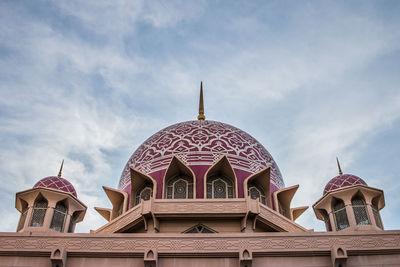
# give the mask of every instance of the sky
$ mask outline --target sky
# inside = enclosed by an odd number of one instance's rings
[[[203,81],[206,118],[233,125],[251,134],[272,154],[282,173],[286,186],[301,185],[292,202],[293,206],[311,206],[296,222],[309,229],[324,231],[324,223],[316,219],[311,207],[321,196],[326,183],[337,174],[336,155],[340,160],[343,172],[358,175],[370,186],[384,190],[386,207],[380,211],[385,229],[400,229],[400,153],[400,1],[394,1],[186,1],[98,0],[38,1],[1,0],[0,5],[0,180],[2,185],[0,189],[0,231],[15,231],[20,214],[15,208],[15,193],[31,188],[41,178],[57,174],[61,161],[65,160],[63,174],[76,188],[79,199],[88,206],[85,220],[77,225],[76,232],[85,232],[98,228],[107,222],[92,208],[111,206],[101,186],[116,187],[125,164],[137,147],[155,132],[177,122],[197,119],[199,84]]]

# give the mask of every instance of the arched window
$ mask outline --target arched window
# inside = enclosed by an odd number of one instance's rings
[[[26,205],[22,210],[21,216],[19,222],[18,226],[17,231],[20,231],[24,226],[28,210],[28,208]]]
[[[358,225],[367,225],[371,224],[369,219],[367,211],[365,202],[363,198],[359,196],[355,196],[351,201],[355,218],[357,226]]]
[[[148,182],[148,183],[145,184],[141,189],[137,191],[135,201],[135,205],[136,205],[140,204],[141,200],[149,200],[150,198],[153,194],[152,184]]]
[[[78,212],[74,212],[72,216],[71,215],[70,223],[68,229],[68,233],[73,233],[79,213]]]
[[[379,198],[377,197],[372,200],[372,210],[373,214],[376,224],[376,226],[382,229],[383,229],[383,227],[381,219],[379,212],[378,206]]]
[[[56,231],[63,232],[65,220],[67,212],[67,208],[64,203],[63,201],[59,201],[54,209],[53,216],[51,222],[50,229],[52,229]]]
[[[234,197],[234,193],[233,181],[230,179],[226,177],[221,175],[216,175],[218,176],[213,176],[207,179],[207,198],[232,198]]]
[[[287,217],[287,212],[284,207],[280,200],[278,198],[278,203],[279,213],[286,217]]]
[[[264,191],[261,187],[254,183],[249,183],[248,186],[248,195],[249,195],[251,199],[255,199],[259,198],[261,203],[265,205],[266,203],[266,199]]]
[[[30,226],[33,227],[39,227],[43,226],[43,224],[47,208],[48,204],[47,200],[42,197],[40,197],[35,201],[31,218],[30,222]]]
[[[329,216],[326,210],[321,210],[321,213],[323,217],[326,227],[327,231],[332,231],[332,227],[331,225]]]
[[[333,211],[335,219],[336,224],[336,228],[338,231],[349,227],[349,223],[344,202],[341,200],[336,200],[336,202],[333,207]]]
[[[169,199],[182,199],[193,198],[193,179],[190,177],[182,175],[178,175],[178,176],[168,180],[166,190],[166,198]]]

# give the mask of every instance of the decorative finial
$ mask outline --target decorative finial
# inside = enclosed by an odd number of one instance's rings
[[[201,80],[200,88],[200,92],[199,109],[199,114],[197,118],[199,120],[205,120],[204,110],[203,95],[203,91],[202,82]]]
[[[63,166],[64,162],[64,159],[63,158],[61,165],[58,175],[58,177],[61,177],[62,173]]]
[[[339,175],[343,175],[340,164],[338,160],[338,157],[336,157],[338,167],[339,173]]]

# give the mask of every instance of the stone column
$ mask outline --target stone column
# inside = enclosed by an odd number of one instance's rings
[[[346,211],[346,212],[348,219],[350,227],[356,227],[356,222],[353,210],[352,208],[351,199],[347,198],[348,199],[343,199],[345,203]]]
[[[72,214],[71,214],[67,212],[66,214],[66,218],[64,224],[63,232],[66,233],[68,233],[69,226],[71,222],[71,220]]]
[[[336,224],[336,222],[332,211],[328,213],[329,219],[331,225],[332,231],[337,231]]]
[[[44,222],[43,224],[43,228],[47,229],[51,229],[50,228],[51,221],[54,213],[55,204],[57,203],[51,202],[49,201],[48,207],[46,211]]]

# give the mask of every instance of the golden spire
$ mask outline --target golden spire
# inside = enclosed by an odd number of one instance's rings
[[[61,165],[58,175],[58,177],[61,177],[62,173],[63,166],[64,162],[64,159],[63,158]]]
[[[337,157],[336,156],[337,166],[338,164],[339,175],[343,175],[340,164]]]
[[[199,114],[197,118],[199,120],[205,120],[204,110],[203,95],[203,90],[202,83],[201,81],[200,87],[200,91],[199,108]]]

